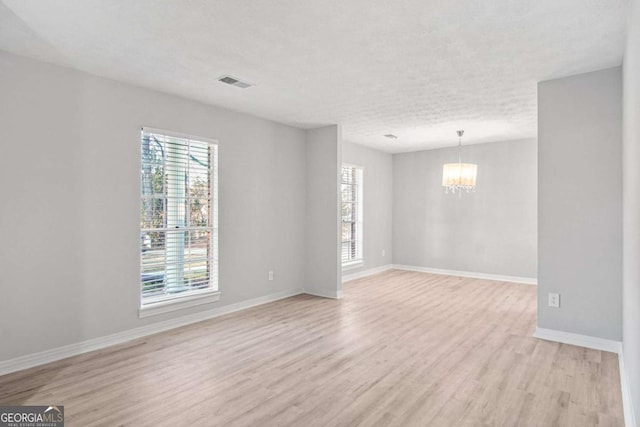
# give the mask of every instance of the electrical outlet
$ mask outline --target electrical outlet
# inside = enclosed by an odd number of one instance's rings
[[[386,251],[384,249],[381,251],[382,256],[383,258],[386,254]]]
[[[558,293],[549,293],[548,296],[548,305],[549,307],[558,308],[560,307],[560,294]]]
[[[273,281],[274,279],[274,271],[269,271],[268,275],[268,279],[269,281]]]

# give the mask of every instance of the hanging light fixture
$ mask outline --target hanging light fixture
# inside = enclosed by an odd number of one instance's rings
[[[450,192],[454,194],[463,190],[470,191],[475,189],[477,172],[477,165],[469,163],[462,163],[461,156],[461,139],[465,130],[458,130],[457,134],[459,138],[458,147],[458,163],[448,163],[443,165],[443,173],[442,184],[446,189],[446,193]]]

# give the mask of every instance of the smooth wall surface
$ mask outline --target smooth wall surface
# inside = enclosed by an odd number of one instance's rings
[[[342,288],[340,266],[340,233],[338,224],[340,219],[339,188],[341,157],[341,130],[339,126],[333,125],[316,129],[308,130],[306,134],[307,151],[306,212],[306,262],[304,287],[307,292],[316,295],[332,298],[340,298]]]
[[[623,108],[624,112],[623,127],[624,193],[623,198],[624,235],[623,276],[623,351],[632,398],[636,421],[640,423],[640,225],[640,3],[636,0],[631,3],[628,27],[627,44],[624,58],[623,81]]]
[[[358,268],[352,268],[343,270],[344,275],[356,273],[360,271],[392,264],[392,219],[393,189],[392,182],[393,174],[392,170],[393,162],[391,154],[372,149],[356,144],[343,142],[342,149],[342,162],[363,167],[363,256],[364,260],[362,266]]]
[[[446,194],[442,184],[442,167],[443,163],[458,162],[457,147],[393,155],[393,263],[421,267],[532,278],[536,278],[536,140],[530,139],[463,146],[462,157],[463,162],[478,163],[477,187],[475,192],[458,195]]]
[[[538,133],[539,190],[538,196],[539,251],[538,288],[538,327],[615,340],[622,339],[622,135],[622,84],[620,67],[538,83],[539,128]],[[560,308],[547,307],[548,292],[560,293]]]
[[[306,132],[288,126],[8,54],[0,53],[0,193],[0,291],[0,361],[89,339],[204,310],[270,294],[301,289],[304,282],[306,162]],[[138,318],[139,286],[139,189],[140,127],[145,125],[219,140],[220,302],[142,319]],[[268,281],[268,270],[275,270],[275,281]]]

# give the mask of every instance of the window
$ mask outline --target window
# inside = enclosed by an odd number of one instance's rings
[[[342,241],[341,251],[342,267],[355,266],[362,263],[363,257],[362,250],[363,220],[363,190],[362,186],[363,176],[363,168],[356,166],[343,164],[341,175],[341,197],[342,203],[341,207],[342,225],[341,237]]]
[[[179,302],[192,301],[189,305],[197,305],[193,301],[199,297],[217,294],[218,284],[217,175],[217,144],[212,141],[146,128],[142,128],[141,139],[140,268],[141,316],[143,309],[162,306]],[[160,312],[168,311],[175,308],[165,309]]]

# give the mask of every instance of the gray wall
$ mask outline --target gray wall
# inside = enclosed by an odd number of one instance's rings
[[[636,419],[640,423],[640,3],[636,0],[631,3],[626,50],[624,58],[623,103],[624,116],[623,120],[624,188],[623,201],[624,217],[623,294],[623,351],[633,402]]]
[[[475,192],[458,195],[446,194],[442,184],[442,164],[457,161],[457,147],[393,155],[393,263],[431,268],[532,278],[536,277],[536,140],[530,139],[463,146],[462,160],[478,164],[477,186]]]
[[[362,267],[343,270],[344,275],[353,274],[363,270],[379,267],[391,264],[392,256],[392,207],[393,201],[392,194],[392,167],[393,163],[391,154],[372,149],[356,144],[343,142],[342,151],[342,162],[357,165],[363,167],[363,202],[364,206],[363,215],[363,256],[364,260]],[[381,255],[384,249],[386,255]]]
[[[1,191],[0,216],[0,343],[0,360],[49,349],[260,296],[299,289],[304,284],[306,161],[305,132],[291,127],[66,69],[0,52],[0,181]],[[138,319],[139,267],[139,137],[143,125],[219,139],[220,302],[142,319]],[[275,270],[275,281],[268,281],[268,270]]]
[[[539,226],[538,323],[539,327],[616,340],[622,339],[622,299],[622,167],[621,144],[622,115],[621,68],[615,68],[538,83],[538,160],[539,164],[538,221]],[[548,292],[561,293],[560,308],[547,307]]]
[[[341,130],[339,126],[334,125],[307,131],[306,137],[307,145],[306,220],[306,248],[305,291],[317,295],[333,298],[340,298],[342,288],[340,269],[340,244],[339,221],[340,217],[339,192],[339,182],[341,159]]]

